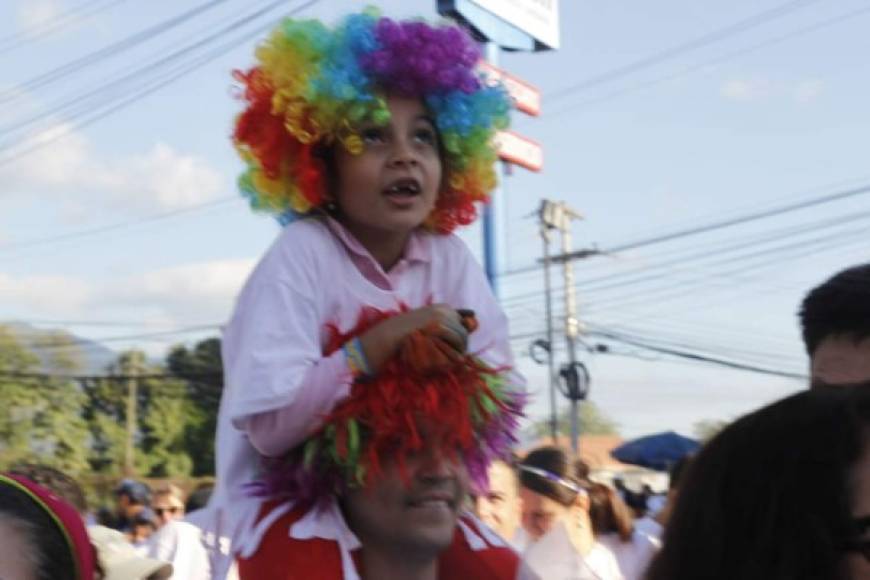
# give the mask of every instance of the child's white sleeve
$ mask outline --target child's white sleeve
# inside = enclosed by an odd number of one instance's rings
[[[239,299],[235,314],[224,335],[225,404],[230,405],[232,424],[247,433],[249,440],[261,454],[269,456],[281,455],[306,438],[318,425],[321,418],[349,393],[352,377],[344,352],[340,350],[325,358],[322,354],[319,310],[311,297],[302,294],[285,281],[265,277],[260,281],[256,272]]]

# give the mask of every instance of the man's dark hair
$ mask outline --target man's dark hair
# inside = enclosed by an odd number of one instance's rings
[[[688,466],[692,460],[692,454],[683,457],[676,462],[671,468],[669,474],[669,490],[673,490],[678,489]]]
[[[679,495],[663,538],[663,547],[649,569],[646,580],[759,580],[846,580],[842,572],[843,545],[854,540],[852,470],[865,448],[870,421],[870,384],[804,391],[738,419],[721,432],[694,457],[680,484]]]
[[[859,341],[870,337],[870,263],[843,270],[809,292],[802,303],[799,314],[803,337],[807,352],[812,356],[821,342],[831,336],[843,336]]]

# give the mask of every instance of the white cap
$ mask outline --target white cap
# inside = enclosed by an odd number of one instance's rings
[[[89,526],[88,531],[91,540],[97,550],[99,560],[105,574],[104,580],[165,580],[171,577],[173,572],[172,565],[163,561],[140,556],[122,533],[104,526]]]

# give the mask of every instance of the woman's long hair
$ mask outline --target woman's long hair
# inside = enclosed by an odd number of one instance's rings
[[[646,580],[845,580],[840,566],[843,558],[842,543],[848,539],[852,494],[849,483],[849,473],[867,444],[870,416],[870,385],[855,387],[833,387],[804,392],[782,400],[737,420],[706,445],[690,466],[663,539],[663,548],[650,567]]]
[[[633,517],[630,509],[613,489],[603,484],[593,483],[587,489],[590,501],[589,514],[594,536],[616,533],[624,543],[631,541],[634,529]]]

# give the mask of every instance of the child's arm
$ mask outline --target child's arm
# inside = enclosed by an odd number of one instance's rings
[[[276,409],[255,413],[236,421],[236,426],[247,433],[250,441],[258,452],[266,456],[280,456],[305,438],[318,427],[321,417],[331,411],[334,406],[348,395],[353,378],[344,350],[340,350],[327,357],[321,357],[310,362],[292,395],[286,397],[283,405]],[[452,308],[445,305],[433,305],[410,311],[383,321],[361,335],[360,339],[371,373],[376,373],[385,362],[392,357],[402,340],[416,329],[431,325],[442,329],[442,338],[460,352],[465,352],[468,336],[459,319],[459,314]],[[288,366],[286,373],[292,372]],[[267,353],[263,358],[270,358]]]

